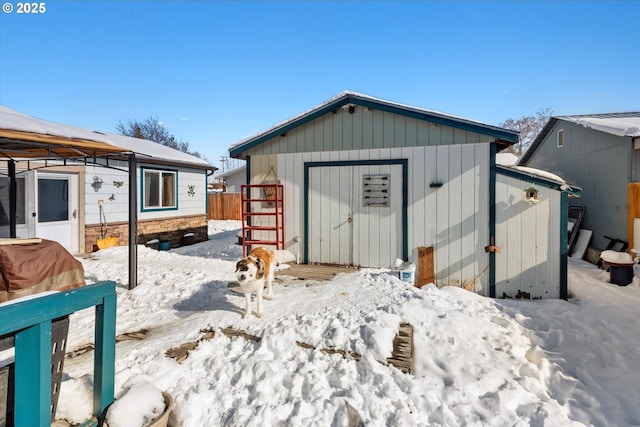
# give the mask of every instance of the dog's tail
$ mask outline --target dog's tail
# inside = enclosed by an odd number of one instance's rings
[[[288,263],[293,262],[295,262],[297,258],[296,258],[295,254],[291,253],[290,251],[284,250],[276,250],[274,251],[275,255],[275,260],[276,265]]]

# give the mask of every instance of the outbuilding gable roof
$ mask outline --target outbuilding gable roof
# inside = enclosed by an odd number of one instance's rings
[[[615,113],[557,116],[551,117],[518,163],[522,165],[526,164],[549,134],[555,127],[558,122],[563,121],[576,124],[599,131],[622,137],[640,137],[640,112],[624,112],[620,113]]]
[[[230,157],[237,157],[248,150],[277,136],[311,121],[338,108],[352,104],[358,106],[372,108],[417,119],[491,136],[495,138],[504,148],[518,142],[518,132],[486,124],[470,119],[385,100],[360,93],[351,91],[344,91],[313,108],[275,125],[267,130],[230,147]]]

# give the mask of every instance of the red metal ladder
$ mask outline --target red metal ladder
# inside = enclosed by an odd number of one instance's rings
[[[275,249],[284,249],[284,188],[282,184],[252,184],[252,185],[241,185],[242,203],[242,238],[243,256],[247,256],[253,246],[275,246]],[[269,238],[265,238],[265,234],[270,234]]]

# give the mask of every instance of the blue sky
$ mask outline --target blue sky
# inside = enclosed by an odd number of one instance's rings
[[[27,114],[56,122],[114,133],[117,122],[158,116],[173,134],[216,165],[229,146],[316,105],[346,89],[389,100],[471,118],[493,125],[550,107],[556,115],[640,110],[640,35],[639,31],[640,1],[534,1],[412,1],[402,2],[366,1],[46,1],[43,14],[18,14],[15,0],[1,0],[13,6],[13,13],[0,13],[0,103]]]

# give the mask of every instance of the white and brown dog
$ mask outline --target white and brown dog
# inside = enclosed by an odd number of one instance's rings
[[[274,277],[275,261],[275,254],[273,251],[260,247],[251,250],[248,256],[238,261],[236,265],[236,275],[242,291],[245,295],[246,307],[244,315],[245,319],[250,317],[251,313],[251,295],[255,293],[257,302],[257,317],[263,317],[264,313],[262,307],[263,292],[266,282],[267,294],[263,297],[266,299],[273,299],[272,282]]]

